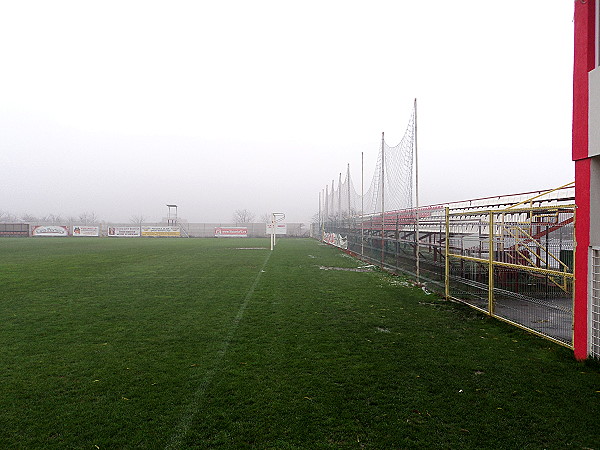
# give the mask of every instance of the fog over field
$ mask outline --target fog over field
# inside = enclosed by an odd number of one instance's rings
[[[390,146],[400,141],[417,97],[421,205],[557,187],[574,179],[571,151],[573,4],[564,0],[539,3],[508,0],[500,3],[434,0],[426,2],[284,1],[222,2],[194,1],[105,1],[99,3],[60,1],[3,2],[0,6],[0,150],[0,210],[19,216],[25,214],[75,216],[87,210],[102,220],[128,222],[134,214],[155,222],[168,214],[165,204],[178,204],[180,217],[192,222],[230,221],[235,210],[247,209],[258,217],[270,211],[285,211],[289,222],[308,222],[318,209],[318,193],[350,165],[352,177],[360,181],[361,151],[365,156],[365,176],[371,180],[383,131]]]

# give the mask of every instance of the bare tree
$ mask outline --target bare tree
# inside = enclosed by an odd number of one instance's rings
[[[130,217],[130,222],[133,224],[140,226],[146,221],[146,217],[140,214],[141,215],[134,215]]]
[[[255,217],[255,215],[246,209],[241,209],[243,210],[235,210],[233,218],[233,222],[236,223],[252,223]]]
[[[0,222],[13,222],[17,220],[16,216],[6,211],[0,210]]]
[[[65,221],[64,220],[60,215],[48,214],[40,219],[41,222],[44,222],[54,224],[60,224]]]
[[[20,220],[23,222],[30,223],[39,221],[38,220],[38,218],[30,214],[26,213],[22,215],[21,214]]]
[[[84,212],[79,215],[79,219],[82,223],[83,225],[87,225],[96,223],[100,220],[94,212]]]
[[[271,214],[267,213],[263,213],[259,218],[259,223],[271,223]]]

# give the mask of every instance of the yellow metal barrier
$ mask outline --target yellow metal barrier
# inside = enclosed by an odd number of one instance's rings
[[[545,337],[568,347],[572,347],[572,321],[575,241],[574,237],[575,205],[518,208],[514,206],[504,209],[452,213],[447,207],[445,217],[445,297],[461,301],[490,315]],[[519,205],[532,204],[529,200]]]

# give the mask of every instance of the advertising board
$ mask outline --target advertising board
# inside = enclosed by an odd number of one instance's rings
[[[348,246],[347,241],[347,236],[340,235],[342,234],[325,232],[323,235],[323,242],[346,250]]]
[[[32,236],[41,237],[65,237],[69,235],[68,231],[69,227],[68,226],[50,225],[45,226],[43,225],[37,225],[32,227]]]
[[[74,225],[72,229],[72,236],[77,237],[95,237],[99,236],[99,226],[86,226]]]
[[[275,234],[278,235],[283,235],[287,234],[287,224],[285,223],[275,223]],[[268,235],[272,234],[273,224],[271,223],[267,223],[266,226],[266,234]]]
[[[248,236],[248,227],[215,227],[215,237],[230,237],[243,238]]]
[[[108,237],[137,237],[141,236],[139,227],[108,227]]]
[[[12,236],[29,237],[29,224],[25,223],[0,223],[0,236]]]
[[[181,227],[162,226],[141,226],[141,235],[144,237],[181,237],[180,228]]]

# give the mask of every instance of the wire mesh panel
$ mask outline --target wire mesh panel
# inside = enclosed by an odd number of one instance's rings
[[[444,287],[445,279],[445,262],[446,258],[445,249],[446,243],[445,208],[431,208],[420,208],[419,213],[418,233],[419,268],[420,278]]]
[[[572,346],[574,215],[574,206],[560,207],[543,207],[457,213],[450,214],[448,222],[449,291],[450,296],[487,312],[491,315],[503,319],[568,346]]]
[[[489,313],[489,264],[475,261],[458,258],[451,258],[449,262],[449,284],[450,296],[455,299],[459,300],[481,310]]]
[[[508,268],[495,265],[494,270],[494,316],[502,318],[560,342],[569,345],[572,341],[572,320],[573,316],[572,301],[572,295],[573,289],[572,278],[539,273],[528,270]]]
[[[489,305],[490,247],[489,243],[490,215],[484,212],[473,212],[449,215],[447,224],[448,254],[449,277],[448,284],[448,296],[460,300],[479,309],[489,312]]]
[[[536,208],[527,210],[509,210],[493,214],[496,227],[494,231],[496,253],[495,258],[496,262],[515,264],[520,266],[572,273],[573,265],[573,253],[574,217],[573,208]]]
[[[494,213],[494,315],[509,320],[567,345],[572,344],[573,286],[574,209],[570,207],[511,209]]]
[[[368,216],[352,221],[352,225],[343,230],[348,236],[348,249],[358,255],[392,271],[402,272],[415,276],[419,269],[422,280],[444,286],[445,246],[445,223],[444,208],[431,208],[411,209],[387,212],[383,215],[379,214]],[[327,228],[331,229],[331,224],[327,224]]]
[[[590,347],[589,352],[592,357],[600,358],[600,247],[595,247],[591,249],[591,265],[590,270],[591,274],[590,311]]]

